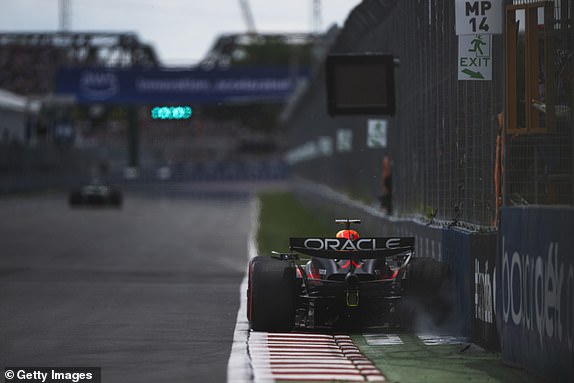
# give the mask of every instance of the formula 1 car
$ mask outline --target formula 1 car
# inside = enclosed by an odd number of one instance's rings
[[[72,190],[69,194],[68,202],[71,207],[84,206],[105,206],[116,207],[118,208],[122,206],[123,199],[121,190],[117,187],[106,184],[98,180],[93,180],[89,184],[81,186]]]
[[[252,331],[289,331],[295,328],[341,328],[348,329],[397,325],[397,305],[401,298],[409,263],[414,254],[414,237],[384,237],[360,238],[358,233],[350,228],[351,224],[358,224],[361,220],[346,219],[335,222],[344,224],[346,228],[338,232],[335,238],[289,238],[290,253],[276,253],[272,256],[256,256],[249,263],[247,298],[247,315]],[[303,260],[300,255],[311,256]]]

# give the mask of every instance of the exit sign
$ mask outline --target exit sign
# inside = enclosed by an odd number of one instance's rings
[[[458,80],[492,80],[492,62],[491,35],[476,35],[463,35],[459,36],[458,78]]]
[[[503,27],[503,0],[456,0],[455,6],[456,20],[456,35],[494,34],[501,34]]]

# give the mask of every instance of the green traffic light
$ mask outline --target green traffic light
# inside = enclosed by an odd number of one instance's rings
[[[189,106],[159,106],[152,108],[151,113],[152,119],[171,120],[189,119],[192,115],[192,108]]]

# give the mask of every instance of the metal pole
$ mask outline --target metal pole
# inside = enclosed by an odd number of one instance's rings
[[[59,26],[60,32],[68,32],[70,28],[70,0],[60,0],[59,5],[59,14],[60,12]]]
[[[128,167],[136,169],[139,167],[139,140],[138,113],[138,107],[134,105],[127,106],[128,124]]]

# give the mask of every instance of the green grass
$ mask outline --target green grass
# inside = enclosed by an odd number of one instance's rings
[[[518,383],[542,383],[541,379],[523,370],[506,366],[500,359],[499,353],[485,351],[475,346],[468,347],[468,343],[426,346],[413,334],[401,333],[400,337],[404,344],[397,345],[373,346],[368,344],[362,335],[354,335],[353,340],[359,348],[383,373],[389,382],[411,383],[426,382],[454,383],[465,382]]]
[[[315,216],[310,211],[300,204],[292,193],[283,191],[261,193],[259,196],[261,207],[257,237],[258,249],[259,255],[270,255],[272,250],[280,252],[286,252],[289,250],[288,245],[289,237],[326,236],[333,236],[336,229],[335,224],[331,228],[327,227]]]

